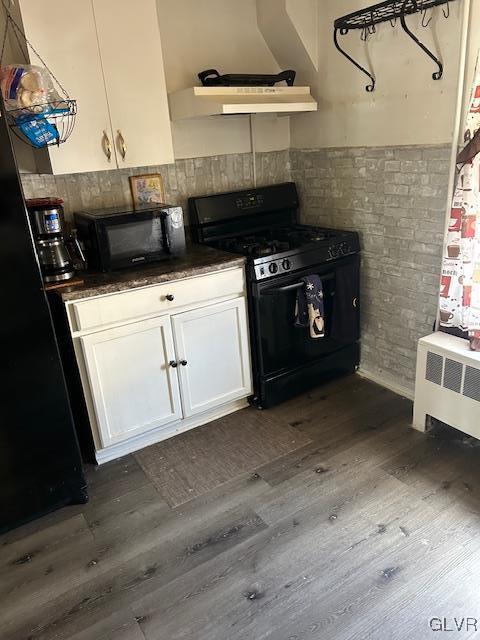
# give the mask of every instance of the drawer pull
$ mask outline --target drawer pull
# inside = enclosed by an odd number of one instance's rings
[[[185,367],[186,365],[187,367],[188,362],[186,360],[182,360],[181,359],[180,364]]]
[[[166,300],[171,301],[173,301],[175,298],[173,294],[168,294],[165,296]]]
[[[172,360],[172,361],[169,362],[170,367],[175,368],[179,367],[177,362]]]

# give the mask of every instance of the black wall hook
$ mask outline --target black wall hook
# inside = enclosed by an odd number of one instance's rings
[[[422,11],[422,27],[427,28],[429,25],[432,19],[432,18],[431,14],[428,18],[428,20],[426,20],[427,15],[427,11],[428,10],[424,9]]]
[[[390,17],[389,19],[390,23],[393,28],[396,26],[397,20],[397,9],[396,2],[394,2],[393,5],[393,17]]]

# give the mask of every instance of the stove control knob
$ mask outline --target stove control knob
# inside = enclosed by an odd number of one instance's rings
[[[273,274],[277,273],[278,269],[278,267],[276,263],[271,263],[269,266],[269,270],[271,274]]]
[[[284,270],[288,270],[292,267],[291,266],[290,260],[286,259],[285,258],[282,262],[282,266]]]
[[[332,245],[329,249],[328,251],[330,258],[334,259],[334,258],[338,257],[338,248],[336,245]]]
[[[342,242],[341,246],[340,244],[342,254],[344,255],[348,253],[350,249],[350,248],[347,242]]]

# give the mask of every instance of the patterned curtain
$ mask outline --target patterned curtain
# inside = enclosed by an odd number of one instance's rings
[[[471,348],[480,351],[480,67],[477,62],[474,82],[463,140],[467,144],[457,157],[458,176],[454,193],[447,236],[444,248],[440,296],[440,327],[455,328],[468,334]]]

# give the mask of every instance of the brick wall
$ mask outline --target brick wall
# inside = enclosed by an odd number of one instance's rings
[[[100,208],[116,206],[131,205],[131,197],[128,176],[150,173],[161,173],[163,177],[167,203],[183,205],[185,212],[187,197],[231,190],[249,188],[253,187],[253,166],[251,153],[244,153],[179,160],[169,165],[55,176],[34,174],[22,174],[23,187],[27,198],[36,197],[56,196],[65,199],[65,215],[68,219],[73,211],[88,208]],[[256,153],[257,185],[263,185],[290,180],[289,150]]]
[[[309,150],[295,149],[257,154],[257,185],[294,180],[300,192],[303,221],[310,224],[347,228],[359,231],[362,245],[362,369],[382,381],[398,386],[411,393],[414,383],[417,339],[431,332],[435,317],[440,269],[450,150],[449,146],[424,147],[352,148]],[[252,187],[253,183],[252,154],[227,155],[178,161],[173,165],[61,176],[25,175],[22,179],[26,197],[59,196],[65,199],[67,216],[76,209],[131,204],[128,175],[159,172],[164,176],[167,202],[185,206],[187,196]]]
[[[448,179],[450,146],[431,146],[427,147],[352,148],[309,150],[291,150],[290,159],[293,179],[298,185],[302,203],[303,221],[310,224],[347,228],[359,231],[362,245],[362,369],[378,379],[412,392],[415,378],[416,346],[418,338],[431,332],[436,312]]]

